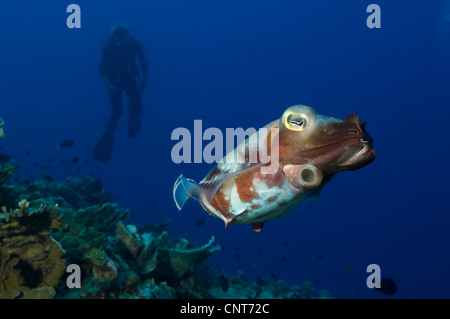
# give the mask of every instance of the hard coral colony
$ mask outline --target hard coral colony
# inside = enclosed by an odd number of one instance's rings
[[[15,162],[0,163],[0,205],[2,209],[0,215],[0,298],[194,298],[329,298],[327,291],[316,292],[308,282],[302,286],[289,287],[282,281],[266,280],[258,283],[244,281],[242,274],[230,276],[214,269],[204,261],[221,249],[213,237],[203,246],[198,247],[186,238],[172,239],[165,228],[167,224],[138,226],[125,223],[132,212],[120,208],[112,202],[109,192],[103,188],[101,181],[92,177],[80,178],[69,178],[60,183],[49,179],[23,180],[10,178],[15,168]],[[79,264],[82,274],[80,289],[69,289],[66,284],[66,268],[70,264]],[[4,122],[0,120],[0,138],[4,137],[2,127]]]

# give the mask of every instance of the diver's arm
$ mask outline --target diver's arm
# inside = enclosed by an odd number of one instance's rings
[[[108,51],[104,48],[99,67],[99,73],[103,81],[107,87],[108,91],[113,92],[118,91],[118,89],[116,85],[114,85],[107,75],[110,68],[110,63],[106,53]]]
[[[105,84],[110,92],[114,92],[118,91],[118,90],[117,86],[112,83],[107,75],[103,73],[103,74],[101,73],[100,75]]]

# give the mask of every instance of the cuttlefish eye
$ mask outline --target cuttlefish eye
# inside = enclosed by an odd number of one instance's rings
[[[284,123],[284,124],[289,130],[298,131],[302,131],[306,128],[307,122],[307,118],[304,114],[298,113],[291,113],[286,116]]]

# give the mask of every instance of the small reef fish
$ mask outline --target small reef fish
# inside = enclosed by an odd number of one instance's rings
[[[59,147],[62,148],[69,148],[73,146],[74,146],[75,142],[73,140],[69,139],[68,139],[66,140],[65,140],[58,144]]]
[[[377,288],[375,289],[387,295],[392,295],[396,293],[397,291],[397,286],[394,280],[390,278],[382,278],[380,284],[380,288]]]
[[[210,171],[203,180],[197,183],[180,175],[173,186],[173,197],[177,208],[181,210],[186,201],[191,197],[198,199],[202,207],[210,214],[224,221],[227,228],[230,223],[251,224],[256,232],[261,230],[265,221],[286,215],[289,210],[309,198],[318,196],[325,185],[340,171],[360,169],[373,161],[376,155],[371,138],[358,115],[350,115],[344,120],[322,115],[309,106],[303,105],[295,105],[290,107],[282,114],[281,118],[270,123],[254,134],[259,134],[257,139],[249,137],[240,144]],[[251,152],[256,150],[260,154],[267,154],[269,161],[262,161],[260,156],[250,162]],[[276,167],[269,175],[261,168]]]
[[[204,218],[199,218],[201,219],[197,220],[196,224],[197,226],[201,226],[206,223],[207,220]]]

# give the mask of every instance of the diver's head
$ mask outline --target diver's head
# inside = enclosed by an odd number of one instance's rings
[[[128,26],[122,23],[116,23],[111,29],[113,36],[114,37],[118,39],[121,39],[126,37],[128,32]]]

